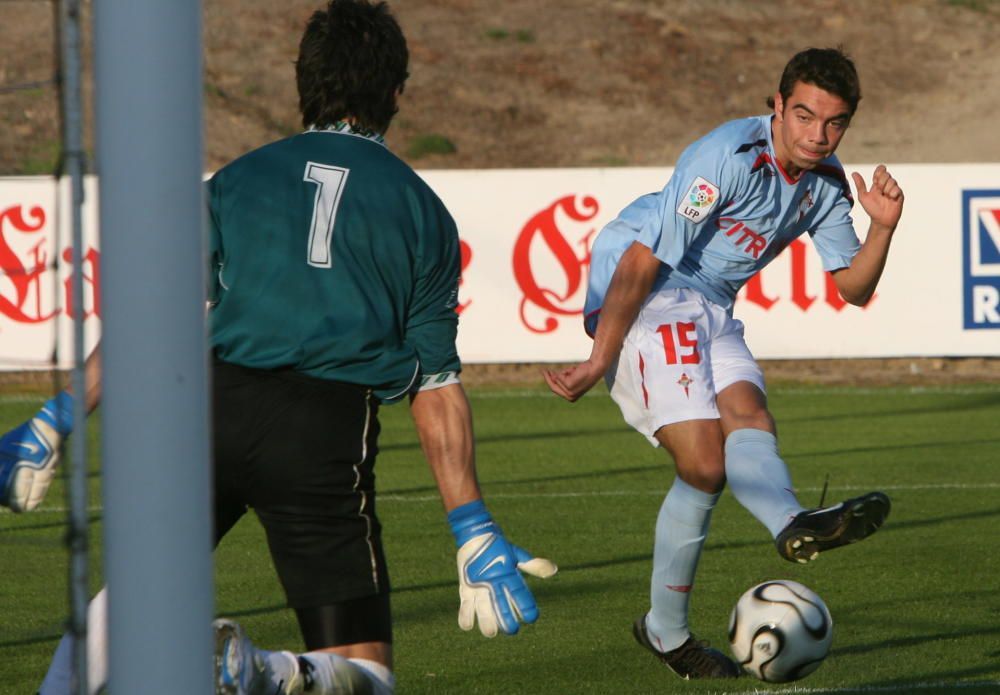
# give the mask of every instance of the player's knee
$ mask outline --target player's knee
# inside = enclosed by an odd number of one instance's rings
[[[739,382],[726,388],[718,395],[717,402],[723,431],[727,434],[739,429],[756,429],[775,432],[775,423],[767,407],[766,396],[758,387],[748,382]]]
[[[739,406],[719,409],[724,432],[728,434],[739,429],[755,429],[770,432],[775,432],[776,425],[773,417],[765,405],[746,403]]]
[[[713,494],[722,490],[726,481],[724,460],[711,457],[702,460],[693,465],[682,466],[678,465],[678,474],[681,479],[693,487],[704,492]]]
[[[742,413],[730,419],[726,424],[725,430],[727,433],[742,429],[755,429],[774,433],[776,429],[775,421],[767,409],[752,413]]]
[[[725,463],[722,434],[717,425],[690,436],[672,439],[661,429],[657,434],[658,439],[674,460],[678,476],[686,483],[704,492],[713,493],[720,491],[725,485]]]

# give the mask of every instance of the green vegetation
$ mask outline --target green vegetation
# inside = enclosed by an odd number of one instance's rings
[[[34,144],[17,169],[17,174],[30,176],[34,175],[49,176],[55,174],[61,155],[61,143],[57,140],[46,140]]]
[[[415,135],[410,141],[407,150],[407,154],[410,159],[419,159],[429,155],[440,154],[444,155],[451,154],[457,151],[455,146],[450,139],[443,135],[434,133]]]
[[[516,41],[522,43],[534,43],[536,39],[534,32],[527,29],[519,29],[512,32],[506,28],[498,27],[490,27],[484,32],[484,36],[488,39],[498,41],[503,41],[513,36]]]
[[[946,4],[956,7],[965,8],[980,12],[985,12],[1000,8],[1000,0],[946,0]]]
[[[218,85],[212,82],[206,81],[203,84],[203,92],[205,96],[216,97],[224,99],[228,97],[228,94]]]
[[[620,167],[627,166],[631,163],[626,158],[614,155],[606,155],[593,158],[590,163],[592,166],[601,167]]]

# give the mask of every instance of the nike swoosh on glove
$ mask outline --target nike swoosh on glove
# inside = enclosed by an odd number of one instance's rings
[[[537,620],[539,613],[535,600],[523,577],[522,572],[546,579],[557,572],[557,565],[546,559],[532,556],[529,552],[507,541],[499,527],[491,518],[481,500],[461,506],[448,515],[458,546],[457,562],[459,577],[460,606],[458,620],[462,630],[471,630],[477,622],[483,635],[493,637],[500,631],[512,635],[517,633],[521,622],[532,623]]]
[[[34,417],[0,437],[0,505],[6,506],[15,512],[31,511],[41,503],[54,478],[59,458],[62,439],[72,430],[72,397],[65,391],[48,401]]]

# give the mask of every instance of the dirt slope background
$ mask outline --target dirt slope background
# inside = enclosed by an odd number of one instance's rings
[[[848,163],[1000,161],[1000,51],[996,50],[1000,0],[772,0],[506,0],[398,0],[391,4],[408,37],[412,72],[387,144],[416,168],[467,168],[671,165],[686,143],[727,119],[763,112],[787,59],[801,47],[842,45],[855,59],[862,79],[863,102],[839,153]],[[292,67],[302,26],[319,0],[204,0],[205,169],[213,170],[246,150],[300,130]],[[0,175],[50,173],[54,168],[58,150],[58,101],[54,83],[54,8],[46,0],[0,0]],[[900,374],[951,372],[950,361],[913,367],[900,362]],[[93,4],[83,2],[88,23]],[[88,77],[85,99],[91,100],[92,86]]]
[[[1000,51],[995,50],[1000,8],[998,0],[768,0],[506,0],[399,0],[392,5],[409,39],[412,75],[388,140],[391,147],[418,168],[671,165],[684,145],[722,120],[762,112],[788,57],[802,47],[843,45],[857,61],[865,98],[840,152],[846,162],[933,162],[1000,161]],[[292,66],[301,29],[318,0],[204,0],[206,169],[213,169],[246,150],[299,129]],[[58,139],[56,91],[49,82],[54,74],[53,5],[43,0],[1,0],[0,11],[0,174],[46,173],[52,169]],[[93,6],[85,0],[87,19]]]

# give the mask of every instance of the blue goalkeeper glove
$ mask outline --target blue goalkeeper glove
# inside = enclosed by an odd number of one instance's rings
[[[492,519],[481,499],[458,507],[448,514],[448,520],[456,540],[460,595],[459,626],[464,630],[471,630],[477,619],[483,636],[494,637],[500,629],[506,634],[517,634],[520,622],[531,623],[536,622],[539,612],[534,598],[520,572],[546,579],[557,572],[557,565],[546,559],[533,557],[529,552],[507,541],[500,528]]]
[[[45,403],[42,408],[34,417],[0,437],[0,504],[16,512],[32,511],[42,501],[55,475],[62,439],[70,434],[72,427],[72,396],[64,391]]]

